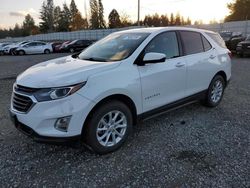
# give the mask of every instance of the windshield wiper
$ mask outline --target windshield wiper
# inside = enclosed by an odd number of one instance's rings
[[[94,61],[103,62],[108,62],[108,60],[103,58],[94,57],[90,57],[88,58],[82,58],[82,60]]]

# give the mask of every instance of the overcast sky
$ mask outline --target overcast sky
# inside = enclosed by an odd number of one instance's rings
[[[202,20],[206,23],[214,19],[218,21],[223,19],[229,12],[226,5],[228,3],[233,1],[231,0],[141,0],[141,15],[142,19],[146,14],[152,14],[156,12],[159,14],[170,14],[171,12],[175,13],[179,12],[182,16],[189,17],[193,20]],[[43,0],[0,0],[0,28],[7,27],[13,27],[17,23],[21,24],[24,19],[24,14],[30,13],[38,25],[39,19],[39,11],[41,7]],[[123,12],[130,16],[132,20],[137,20],[137,0],[102,0],[103,2],[105,14],[105,19],[107,20],[109,12],[113,9],[117,9],[119,13]],[[85,0],[75,0],[76,4],[84,16],[85,15],[84,2]],[[65,1],[68,5],[71,0],[54,0],[54,5],[62,5]],[[87,7],[89,7],[89,1],[87,0],[86,1]]]

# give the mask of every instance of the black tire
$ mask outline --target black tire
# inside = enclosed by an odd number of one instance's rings
[[[18,55],[22,55],[20,56],[25,55],[25,51],[24,50],[20,50],[19,52],[18,50]]]
[[[49,49],[45,49],[44,52],[44,54],[50,54],[50,50]]]
[[[69,49],[70,53],[74,53],[75,51],[75,49],[73,48],[71,48]]]
[[[0,51],[0,56],[4,55],[4,52],[2,51]]]
[[[109,103],[106,103],[101,106],[92,113],[89,120],[86,124],[83,131],[83,138],[86,144],[96,153],[100,154],[104,154],[115,151],[121,147],[128,137],[130,133],[132,130],[132,125],[133,121],[132,118],[132,114],[129,108],[123,103],[119,101],[109,101]],[[120,142],[119,140],[116,144],[109,146],[105,146],[101,144],[98,140],[98,136],[97,129],[100,123],[101,123],[101,119],[106,116],[109,112],[114,112],[112,111],[117,111],[122,112],[122,116],[123,115],[126,117],[127,127],[122,138],[120,136]],[[112,135],[106,140],[112,140],[111,145],[113,140],[113,133],[108,133]],[[103,135],[107,133],[106,129],[103,134]],[[116,138],[119,138],[118,134]],[[114,117],[112,116],[111,120]]]
[[[221,101],[223,97],[226,84],[226,82],[222,76],[220,75],[216,75],[211,82],[206,95],[205,101],[205,105],[209,107],[214,107],[218,106]],[[213,98],[213,93],[214,87],[216,87],[215,85],[217,84],[220,83],[222,87],[221,95],[219,95],[220,92],[218,92],[218,96],[219,97]],[[218,100],[215,100],[216,99]]]

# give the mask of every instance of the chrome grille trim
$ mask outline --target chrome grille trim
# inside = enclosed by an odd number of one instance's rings
[[[18,113],[20,113],[25,114],[29,112],[37,102],[37,101],[33,95],[29,95],[19,92],[14,91],[12,94],[11,101],[11,106],[12,110]]]

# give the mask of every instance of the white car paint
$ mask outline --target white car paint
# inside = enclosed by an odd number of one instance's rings
[[[68,137],[80,135],[87,116],[94,107],[103,99],[110,96],[118,94],[127,96],[134,102],[136,109],[137,115],[141,114],[191,95],[208,89],[210,83],[213,78],[219,71],[223,71],[227,75],[227,82],[231,76],[231,61],[227,49],[221,47],[207,35],[208,31],[188,28],[174,27],[169,27],[165,28],[158,28],[138,29],[119,32],[122,33],[145,32],[150,34],[129,57],[123,60],[114,62],[96,62],[85,60],[75,59],[70,56],[49,61],[33,66],[17,77],[16,84],[32,88],[51,88],[72,85],[83,82],[87,82],[81,89],[74,94],[61,99],[44,102],[38,102],[26,113],[22,113],[17,110],[11,104],[11,112],[16,115],[17,119],[24,124],[31,128],[40,135],[51,137]],[[134,63],[139,54],[152,39],[159,34],[168,31],[175,31],[178,30],[183,30],[199,32],[210,42],[213,48],[207,52],[168,59],[163,63],[147,64],[144,66],[139,66]],[[53,127],[57,118],[67,116],[72,116],[67,133],[60,131]],[[158,54],[150,54],[145,58],[150,59],[154,59]]]
[[[42,42],[38,41],[34,41],[27,43],[20,46],[16,49],[17,54],[18,53],[21,51],[22,51],[26,54],[40,54],[45,53],[45,50],[49,50],[49,53],[53,52],[53,49],[51,44],[49,43]]]

